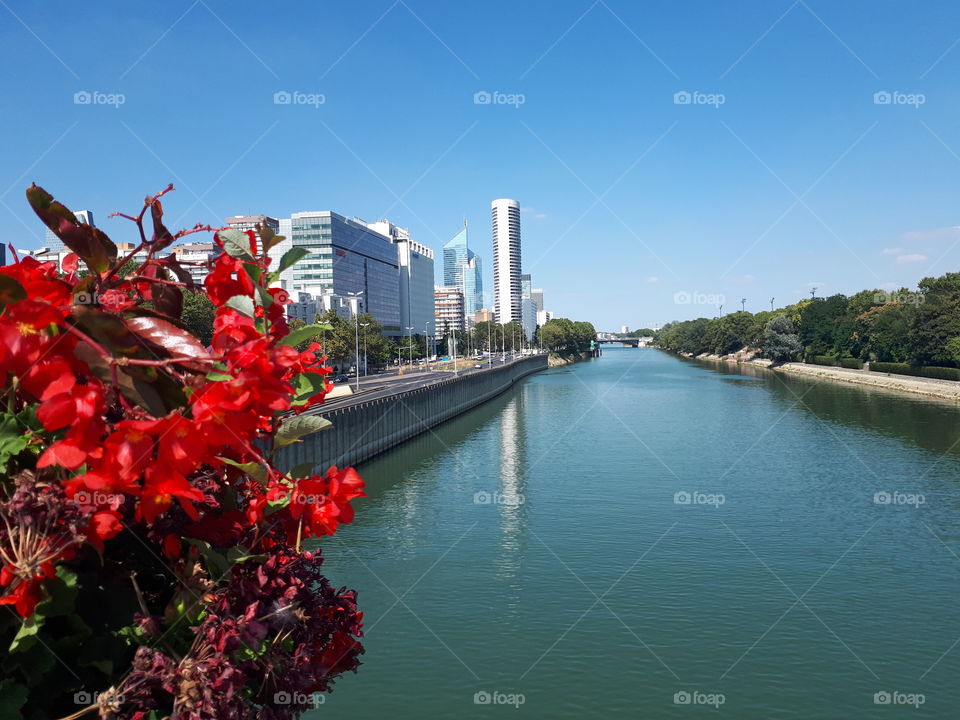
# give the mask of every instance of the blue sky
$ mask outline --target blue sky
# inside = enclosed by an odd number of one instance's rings
[[[754,310],[797,300],[816,284],[818,295],[914,284],[922,277],[960,269],[958,198],[960,175],[960,7],[954,2],[771,0],[640,2],[620,0],[400,1],[252,3],[182,0],[145,4],[0,1],[0,6],[0,151],[0,240],[18,247],[38,247],[43,230],[24,202],[22,191],[33,180],[75,209],[90,208],[115,240],[129,239],[130,226],[105,216],[111,210],[135,210],[143,196],[173,182],[179,191],[166,204],[170,220],[185,226],[254,211],[283,216],[299,210],[327,209],[372,220],[387,216],[436,250],[469,219],[472,248],[482,255],[491,288],[490,200],[513,196],[523,205],[523,267],[545,291],[548,310],[609,329],[715,314],[714,301]],[[523,104],[474,104],[474,94],[482,91],[522,95]],[[274,104],[278,90],[323,97],[323,104]],[[77,92],[103,93],[87,105],[73,102]],[[877,105],[874,94],[886,91],[892,102]],[[690,92],[691,103],[676,104],[677,92]]]

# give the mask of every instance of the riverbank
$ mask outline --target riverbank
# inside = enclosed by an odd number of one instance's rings
[[[590,359],[595,356],[588,352],[584,352],[566,356],[562,356],[551,353],[548,357],[548,368],[560,367]]]
[[[456,377],[433,380],[429,374],[424,374],[425,383],[393,391],[389,388],[331,405],[322,404],[310,410],[308,414],[321,416],[331,421],[332,426],[280,450],[278,454],[278,466],[288,469],[307,462],[316,467],[356,465],[489,400],[512,388],[522,378],[548,367],[546,356],[541,354],[525,357],[487,369],[476,369]]]
[[[693,359],[714,361],[740,365],[750,365],[767,369],[774,372],[782,372],[820,379],[878,388],[951,401],[960,402],[960,382],[891,374],[869,371],[792,362],[775,365],[769,360],[759,358],[710,355],[703,354],[695,357],[687,355]]]

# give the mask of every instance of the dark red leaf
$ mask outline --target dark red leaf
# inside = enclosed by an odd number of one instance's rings
[[[110,268],[117,261],[117,248],[107,235],[97,228],[79,222],[74,214],[62,204],[54,200],[52,196],[39,186],[32,184],[26,193],[28,201],[35,212],[48,228],[52,231],[96,273],[101,273]]]
[[[146,341],[162,348],[168,352],[171,357],[177,358],[184,367],[206,372],[210,369],[209,361],[212,359],[207,350],[193,335],[165,320],[149,317],[133,317],[126,320],[127,327],[139,337]]]

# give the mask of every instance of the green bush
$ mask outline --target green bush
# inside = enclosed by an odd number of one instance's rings
[[[843,358],[840,362],[841,367],[849,369],[863,369],[864,363],[862,360],[855,358]]]
[[[871,371],[937,379],[960,381],[960,369],[933,366],[927,367],[916,367],[905,363],[871,362],[869,368]]]
[[[814,356],[807,356],[806,361],[807,363],[825,366],[837,366],[837,359],[832,356],[812,355]]]

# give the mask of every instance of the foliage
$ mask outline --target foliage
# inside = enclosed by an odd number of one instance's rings
[[[199,290],[190,290],[183,287],[183,307],[180,318],[183,325],[188,330],[204,344],[208,346],[212,342],[213,334],[213,323],[216,309],[207,294]]]
[[[764,356],[776,362],[786,362],[794,360],[803,349],[799,336],[793,323],[786,315],[778,315],[768,322],[762,335],[760,341]]]
[[[82,222],[41,188],[32,185],[26,195],[35,212],[72,252],[63,263],[64,272],[30,257],[0,269],[0,372],[6,399],[0,418],[0,605],[0,640],[7,649],[0,688],[3,718],[31,720],[88,716],[114,720],[213,720],[292,720],[311,705],[311,693],[329,691],[336,677],[359,666],[361,623],[355,592],[333,587],[321,573],[322,555],[300,548],[304,539],[328,535],[354,518],[350,501],[363,495],[363,481],[351,467],[314,474],[311,466],[284,472],[274,462],[275,449],[329,424],[302,411],[322,401],[330,386],[318,345],[299,352],[285,319],[282,291],[268,286],[277,279],[266,253],[278,240],[268,228],[259,228],[261,255],[254,231],[220,230],[213,237],[224,252],[213,261],[204,289],[214,310],[209,348],[191,333],[189,276],[172,256],[160,253],[184,235],[213,228],[200,226],[173,234],[164,226],[161,199],[173,186],[147,199],[138,216],[119,215],[136,223],[146,261],[128,273],[114,243],[100,230]],[[153,232],[143,228],[149,212]]]
[[[824,298],[805,299],[775,311],[752,314],[739,312],[712,319],[702,318],[665,324],[655,335],[655,342],[662,348],[692,355],[707,353],[725,354],[744,346],[760,349],[766,357],[780,361],[792,360],[802,355],[806,358],[850,358],[862,361],[906,363],[913,366],[960,367],[960,273],[948,273],[939,277],[922,279],[916,292],[903,288],[896,291],[864,290],[849,297],[839,294]],[[774,319],[779,324],[788,323],[793,327],[769,334]],[[796,337],[787,341],[781,336]]]
[[[851,369],[863,369],[864,365],[864,361],[856,358],[842,358],[840,361],[840,366],[844,368]]]
[[[870,362],[870,371],[947,380],[960,381],[960,369],[956,368],[939,367],[933,366],[918,367],[903,363]]]
[[[592,323],[581,321],[576,322],[565,318],[554,318],[545,323],[539,330],[539,337],[544,347],[558,354],[565,355],[588,351],[598,335]]]

